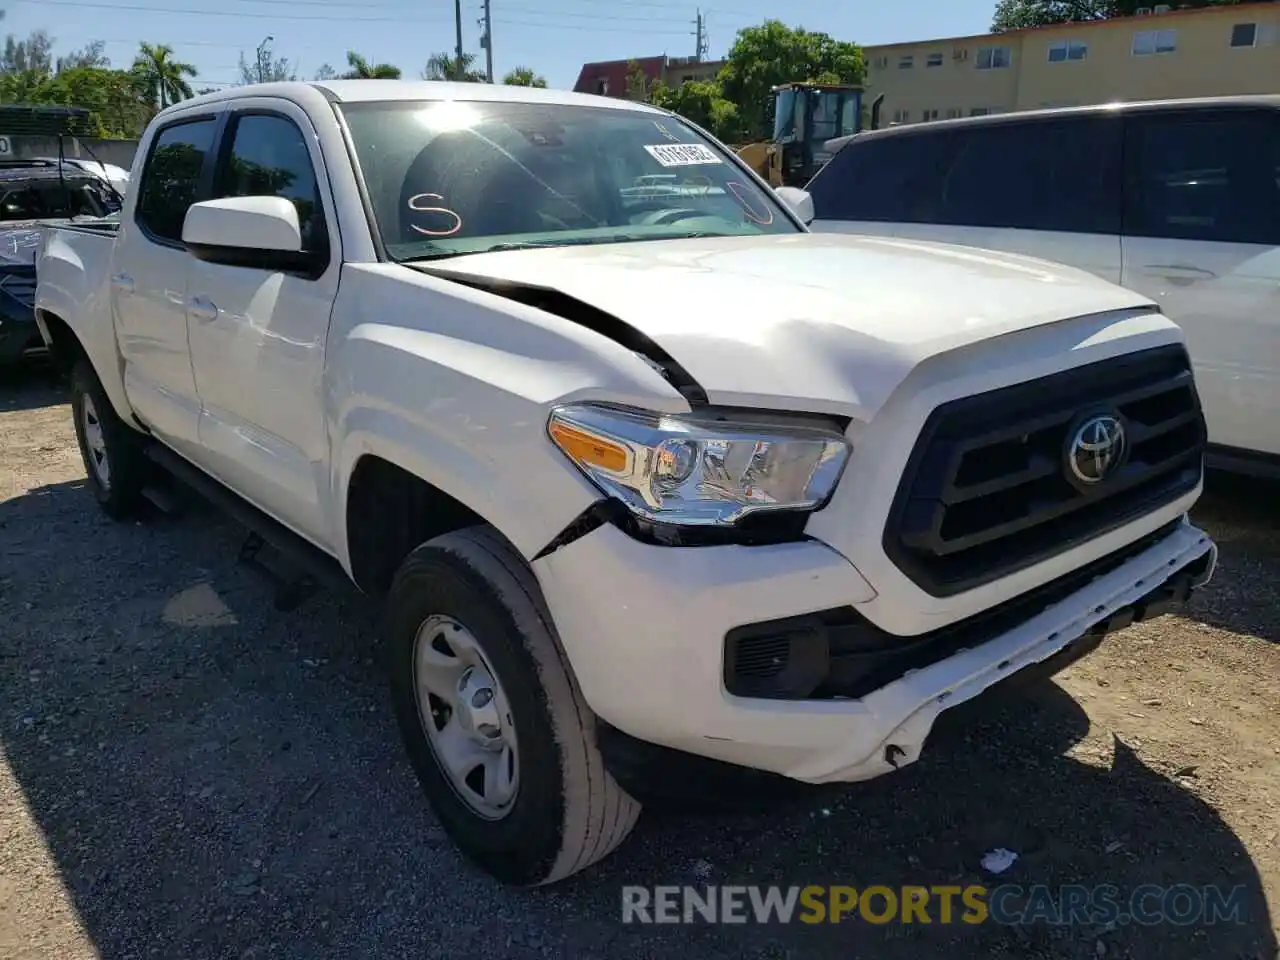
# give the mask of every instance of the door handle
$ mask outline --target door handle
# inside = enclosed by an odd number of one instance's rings
[[[216,305],[204,297],[193,297],[188,300],[187,306],[189,315],[198,321],[209,322],[217,319],[218,313]]]
[[[119,273],[111,276],[111,283],[113,288],[117,291],[122,294],[128,295],[133,293],[135,288],[133,279],[127,274],[123,273]]]
[[[1200,268],[1179,264],[1149,264],[1144,267],[1149,272],[1165,278],[1175,285],[1184,286],[1189,285],[1197,281],[1215,279],[1217,275],[1211,271]]]

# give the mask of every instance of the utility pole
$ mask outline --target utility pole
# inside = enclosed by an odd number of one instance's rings
[[[492,47],[492,24],[490,4],[490,0],[484,0],[483,9],[483,44],[486,54],[486,65],[487,83],[494,84],[493,56]]]
[[[462,8],[461,0],[455,0],[456,47],[455,52],[456,57],[454,70],[455,76],[449,79],[460,80],[463,60]]]
[[[260,84],[266,81],[266,73],[264,59],[264,54],[269,44],[275,40],[273,36],[267,35],[256,49],[256,57],[257,79]]]

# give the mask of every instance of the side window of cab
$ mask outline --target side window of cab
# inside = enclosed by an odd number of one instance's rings
[[[230,143],[220,164],[213,195],[215,199],[228,197],[273,196],[289,200],[297,210],[304,252],[328,251],[328,233],[316,174],[304,134],[292,120],[277,114],[246,113],[233,117],[230,122],[228,135]]]
[[[135,220],[149,238],[156,242],[176,246],[181,245],[182,227],[188,208],[197,200],[206,157],[212,147],[217,123],[213,118],[202,118],[197,120],[179,121],[160,130],[153,141],[142,174],[135,211]]]

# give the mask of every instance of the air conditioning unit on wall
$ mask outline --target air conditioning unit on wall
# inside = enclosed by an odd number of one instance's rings
[[[1152,8],[1148,7],[1137,7],[1134,12],[1136,16],[1146,16],[1152,14]]]
[[[1164,14],[1172,11],[1172,6],[1168,4],[1158,4],[1153,7],[1153,12],[1156,14]]]

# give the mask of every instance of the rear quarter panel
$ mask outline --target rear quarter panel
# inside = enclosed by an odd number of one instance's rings
[[[110,274],[115,234],[114,230],[68,226],[47,228],[37,259],[36,317],[46,344],[50,339],[46,318],[51,315],[65,322],[82,346],[116,411],[123,419],[133,415],[123,386],[123,370],[117,346],[110,299]]]

